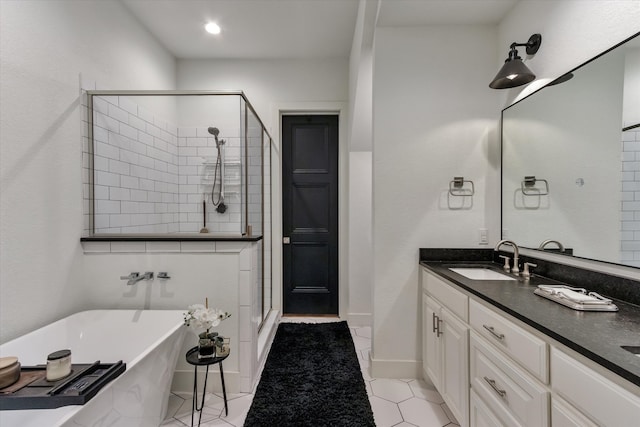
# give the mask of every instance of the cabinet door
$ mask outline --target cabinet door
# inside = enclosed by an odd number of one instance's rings
[[[552,348],[551,359],[551,375],[553,392],[564,399],[579,411],[595,421],[597,425],[610,427],[635,426],[639,425],[640,411],[640,397],[623,388],[562,351]]]
[[[442,321],[440,328],[442,333],[440,337],[442,350],[441,356],[442,372],[442,396],[461,425],[468,425],[469,378],[468,369],[469,339],[469,328],[446,309],[442,307],[440,316]]]
[[[491,411],[477,395],[471,389],[470,396],[470,427],[504,427],[504,425]]]
[[[440,344],[440,340],[438,336],[438,316],[441,309],[440,305],[428,296],[423,295],[423,312],[425,328],[423,332],[425,344],[423,359],[424,369],[436,388],[441,391],[442,385],[441,380],[442,376],[441,367]]]
[[[568,403],[555,395],[552,399],[551,424],[555,427],[597,427],[597,425],[591,421]]]

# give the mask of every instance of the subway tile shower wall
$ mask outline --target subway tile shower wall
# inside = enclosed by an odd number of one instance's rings
[[[640,128],[635,128],[622,133],[622,192],[621,215],[621,262],[625,264],[640,267]]]
[[[228,208],[224,214],[217,213],[212,203],[212,187],[217,155],[214,137],[207,132],[208,124],[201,127],[180,127],[154,114],[130,98],[121,96],[94,96],[94,163],[95,233],[161,233],[198,232],[203,226],[203,200],[206,201],[207,227],[211,233],[236,234],[241,233],[241,131],[239,127],[240,118],[233,123],[216,123],[220,130],[219,138],[224,139],[225,179],[225,203]],[[248,161],[249,183],[248,199],[249,223],[260,224],[262,199],[262,161],[260,144],[250,144]],[[89,209],[89,138],[85,131],[83,151],[84,172],[83,183],[85,223],[83,235],[90,234]],[[213,196],[218,201],[219,178]],[[83,125],[88,130],[86,116]],[[261,136],[261,132],[249,131],[255,134]]]

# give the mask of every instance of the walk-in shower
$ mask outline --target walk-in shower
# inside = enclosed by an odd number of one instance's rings
[[[89,204],[86,214],[85,235],[197,233],[205,226],[212,235],[241,236],[249,229],[255,234],[264,234],[263,216],[270,225],[270,149],[272,140],[259,118],[242,92],[140,91],[89,91],[87,100],[90,104],[92,122],[90,127],[91,151],[87,150],[87,170],[85,198]]]
[[[258,260],[263,266],[256,281],[270,284],[271,270],[271,153],[272,139],[243,92],[181,91],[135,91],[95,90],[86,92],[87,113],[85,120],[87,131],[84,152],[84,174],[85,224],[83,237],[152,240],[240,240],[258,244]],[[258,291],[267,313],[270,305],[270,285]]]

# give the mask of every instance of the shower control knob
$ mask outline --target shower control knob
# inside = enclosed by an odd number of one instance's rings
[[[170,276],[169,276],[167,272],[159,272],[157,276],[158,279],[169,279],[172,277]]]

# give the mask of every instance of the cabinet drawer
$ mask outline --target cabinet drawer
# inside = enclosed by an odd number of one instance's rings
[[[570,356],[554,348],[551,353],[551,368],[552,390],[573,405],[578,410],[593,420],[599,425],[614,427],[623,426],[638,426],[640,415],[640,397],[634,395]]]
[[[470,368],[471,386],[485,402],[502,420],[506,424],[512,426],[545,427],[549,426],[549,393],[541,384],[530,375],[510,361],[475,332],[472,330],[470,337]]]
[[[429,294],[436,299],[462,320],[466,322],[468,321],[468,297],[463,293],[454,288],[452,285],[434,275],[423,268],[423,277],[426,287],[423,289]]]
[[[545,342],[518,326],[501,315],[472,300],[469,306],[469,322],[472,328],[511,357],[537,378],[544,383],[548,383],[548,348]]]

